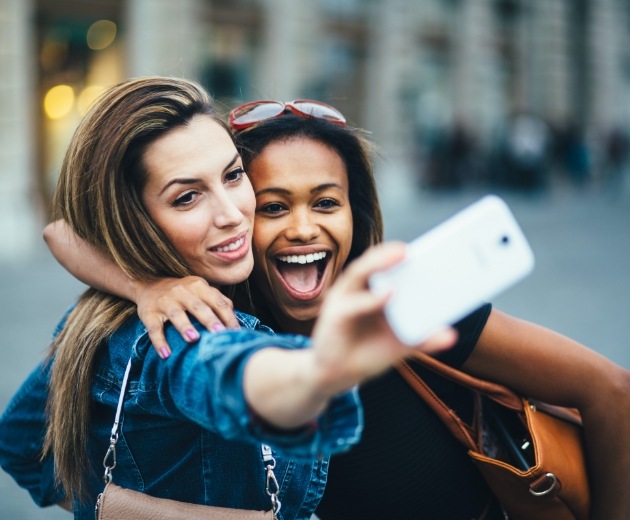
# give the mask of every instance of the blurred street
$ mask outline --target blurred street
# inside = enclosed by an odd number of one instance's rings
[[[569,186],[554,186],[541,193],[498,192],[510,205],[531,243],[537,262],[534,274],[493,302],[502,310],[555,329],[588,345],[630,369],[630,319],[630,187],[626,178],[625,185],[610,189],[592,186],[582,189]],[[52,259],[43,246],[35,257],[18,265],[5,264],[0,271],[0,328],[2,332],[4,362],[0,364],[0,411],[5,408],[12,394],[45,350],[52,330],[60,316],[84,287],[66,274]],[[383,194],[387,238],[410,239],[485,194],[482,190],[438,193],[416,190],[407,182],[396,182],[392,175]],[[32,504],[29,496],[4,473],[0,471],[0,519],[24,520],[70,518],[66,512],[51,509],[41,510]]]

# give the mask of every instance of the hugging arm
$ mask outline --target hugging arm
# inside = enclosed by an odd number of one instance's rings
[[[232,302],[217,289],[209,286],[204,279],[194,276],[182,278],[166,278],[149,282],[130,278],[103,252],[87,243],[76,235],[63,220],[58,220],[47,225],[44,231],[44,239],[56,260],[75,277],[84,283],[101,291],[132,301],[137,305],[139,317],[147,328],[153,345],[162,358],[171,353],[163,331],[164,323],[170,320],[186,341],[194,341],[199,337],[188,316],[187,311],[209,330],[217,330],[224,327],[231,328],[239,327],[234,313]]]
[[[630,456],[627,442],[630,437],[630,372],[573,340],[543,327],[512,317],[493,309],[476,347],[462,368],[473,374],[508,386],[525,395],[554,404],[578,408],[582,416],[588,468],[592,494],[591,520],[626,520],[630,518]]]

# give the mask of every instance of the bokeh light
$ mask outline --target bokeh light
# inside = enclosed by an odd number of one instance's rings
[[[117,32],[117,27],[115,23],[109,20],[100,20],[93,23],[87,31],[87,45],[92,50],[103,50],[110,46],[115,40]]]
[[[43,40],[40,55],[40,62],[44,71],[53,71],[61,67],[64,62],[67,58],[69,49],[68,42],[49,37]]]
[[[47,116],[51,119],[61,119],[70,113],[74,104],[75,98],[74,90],[71,86],[62,84],[52,87],[46,94],[44,98],[44,109]]]

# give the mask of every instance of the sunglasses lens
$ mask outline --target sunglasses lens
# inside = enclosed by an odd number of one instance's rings
[[[245,105],[235,110],[232,115],[231,122],[236,125],[248,125],[266,120],[277,116],[284,111],[284,104],[276,102],[266,102],[258,104]]]
[[[339,111],[333,107],[325,104],[317,103],[310,101],[296,101],[291,104],[302,113],[311,117],[328,120],[328,121],[339,124],[339,123],[344,124],[346,121],[345,117]]]

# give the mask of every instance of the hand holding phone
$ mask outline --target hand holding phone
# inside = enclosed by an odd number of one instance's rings
[[[504,201],[497,196],[489,195],[461,211],[449,219],[408,244],[408,254],[404,261],[390,269],[373,275],[370,279],[370,288],[375,291],[390,291],[394,294],[385,307],[386,317],[394,332],[402,342],[411,345],[418,345],[431,334],[456,322],[530,273],[534,265],[534,255],[522,231]]]

